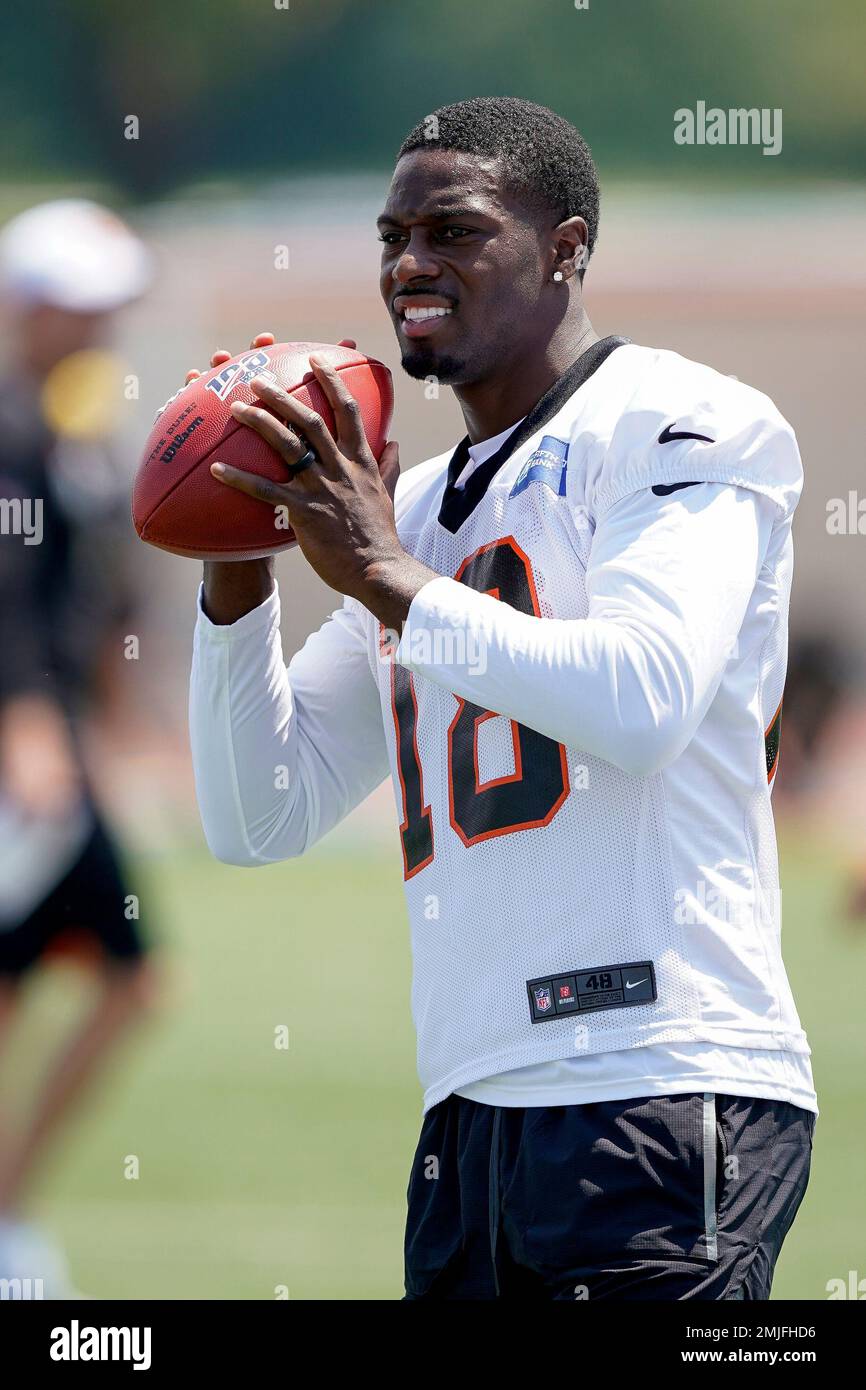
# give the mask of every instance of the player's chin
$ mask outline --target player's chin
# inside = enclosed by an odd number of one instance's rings
[[[401,367],[413,379],[425,379],[433,376],[439,384],[458,384],[466,378],[467,365],[464,359],[450,355],[438,353],[425,346],[419,346],[408,349],[404,346],[401,357]]]

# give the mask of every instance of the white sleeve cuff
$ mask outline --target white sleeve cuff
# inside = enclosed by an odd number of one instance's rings
[[[514,665],[543,630],[534,616],[523,614],[497,599],[448,577],[438,577],[425,584],[412,601],[395,658],[399,664],[462,697],[494,712],[505,712],[518,677]]]
[[[452,636],[479,622],[487,606],[498,601],[448,577],[437,577],[424,584],[412,600],[396,655],[397,663],[425,675],[433,667],[441,674],[442,666],[469,664],[469,653],[457,649]],[[448,661],[447,655],[457,660]],[[451,633],[451,641],[445,635]]]
[[[222,643],[231,643],[263,628],[280,624],[280,602],[278,585],[275,580],[273,592],[259,605],[242,616],[233,623],[220,625],[213,623],[205,612],[203,605],[203,582],[199,587],[197,597],[197,634],[200,640],[213,644]]]

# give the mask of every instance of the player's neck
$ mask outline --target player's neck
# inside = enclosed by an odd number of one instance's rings
[[[454,388],[462,410],[470,442],[474,444],[497,435],[527,415],[550,388],[588,347],[599,339],[585,311],[581,310],[580,317],[575,321],[564,320],[543,348],[534,342],[517,361],[509,360],[502,373],[479,382]]]

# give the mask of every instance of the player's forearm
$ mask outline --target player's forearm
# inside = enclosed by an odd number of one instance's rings
[[[504,715],[566,745],[603,758],[633,775],[646,776],[664,767],[684,750],[707,711],[727,662],[736,651],[740,629],[771,530],[773,507],[736,488],[711,483],[694,488],[689,504],[640,492],[611,508],[596,529],[586,579],[590,610],[585,620],[544,619],[527,614],[449,579],[439,579],[423,588],[413,602],[398,654],[403,664],[479,706]]]
[[[605,759],[633,775],[647,776],[675,757],[688,740],[701,715],[686,668],[663,640],[606,621],[542,619],[518,612],[490,596],[474,592],[450,580],[439,580],[423,591],[411,612],[398,653],[402,664],[482,708],[509,717],[561,743]]]
[[[215,857],[234,865],[251,866],[301,853],[305,840],[303,789],[296,770],[298,738],[292,696],[281,652],[277,595],[268,603],[223,626],[200,614],[195,633],[189,704],[190,738],[198,804],[207,843]],[[282,830],[278,851],[270,855],[266,850],[278,825]]]
[[[272,592],[274,587],[273,558],[265,558],[256,560],[228,562],[205,562],[203,580],[203,608],[210,621],[217,625],[230,625],[264,602]]]
[[[190,733],[197,793],[206,839],[216,858],[247,867],[299,856],[334,826],[378,784],[387,773],[387,757],[378,691],[371,672],[363,629],[357,610],[346,605],[309,638],[287,669],[283,659],[279,627],[279,594],[276,588],[265,602],[230,625],[215,625],[202,611],[196,627],[190,690]]]

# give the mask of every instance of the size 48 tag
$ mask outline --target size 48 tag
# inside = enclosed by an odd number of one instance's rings
[[[625,1007],[653,1002],[657,997],[653,962],[645,962],[611,965],[585,970],[576,970],[527,981],[531,1021],[537,1023],[576,1013]]]

